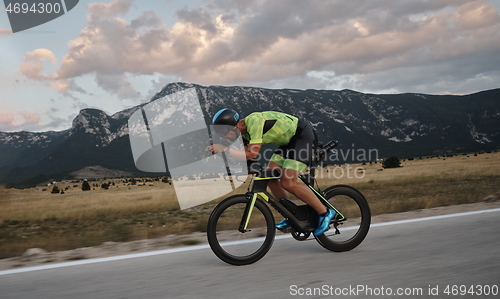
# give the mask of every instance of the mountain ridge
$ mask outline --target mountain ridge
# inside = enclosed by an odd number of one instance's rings
[[[466,95],[432,95],[413,93],[391,94],[369,94],[346,89],[340,91],[330,90],[270,89],[240,86],[205,86],[189,83],[177,82],[167,84],[148,102],[109,115],[102,110],[90,108],[82,109],[69,129],[56,132],[0,132],[0,183],[16,183],[47,178],[71,178],[69,174],[85,167],[98,165],[110,169],[139,174],[143,174],[135,168],[129,143],[127,121],[129,116],[142,106],[177,91],[192,87],[196,88],[207,124],[212,115],[221,108],[232,107],[244,116],[255,111],[274,110],[286,112],[309,121],[317,130],[320,141],[326,142],[332,139],[339,139],[342,145],[339,150],[362,150],[376,149],[379,159],[393,154],[403,157],[427,156],[466,152],[494,150],[500,148],[500,88]],[[338,163],[354,162],[350,160]]]

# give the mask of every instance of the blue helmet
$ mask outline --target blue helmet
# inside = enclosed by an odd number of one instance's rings
[[[229,131],[233,130],[236,126],[240,118],[238,113],[237,112],[233,110],[228,108],[224,108],[217,112],[214,116],[212,122],[217,128],[216,129],[217,133],[221,136],[225,136]]]
[[[217,112],[214,116],[212,121],[213,125],[226,125],[230,126],[235,127],[239,119],[239,114],[235,111],[231,109],[228,108],[224,108]]]

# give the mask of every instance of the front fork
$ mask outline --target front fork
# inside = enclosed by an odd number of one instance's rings
[[[255,205],[255,203],[257,199],[257,193],[251,192],[247,192],[245,195],[248,201],[248,204],[247,204],[242,218],[238,230],[242,233],[244,233],[251,230],[247,230],[248,225],[250,220],[251,214]]]

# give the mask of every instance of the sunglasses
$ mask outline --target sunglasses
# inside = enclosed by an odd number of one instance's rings
[[[217,127],[216,132],[219,136],[224,137],[230,132],[234,130],[235,129],[228,126],[222,126],[218,128]]]

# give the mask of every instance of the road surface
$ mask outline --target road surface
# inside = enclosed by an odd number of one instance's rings
[[[89,260],[67,264],[50,265],[51,269],[29,268],[0,271],[0,299],[59,298],[77,299],[82,298],[248,298],[369,298],[373,297],[386,298],[500,298],[500,292],[494,297],[495,285],[500,286],[500,208],[485,211],[427,218],[416,221],[411,220],[378,224],[372,227],[365,241],[357,248],[349,252],[335,253],[327,251],[314,241],[299,242],[289,237],[277,239],[269,253],[261,260],[253,265],[237,267],[223,263],[205,246],[159,252],[143,257],[131,256],[117,260]],[[453,296],[453,290],[458,294],[465,288],[469,292],[463,296]],[[477,295],[480,290],[484,293],[489,288],[490,296]],[[447,285],[450,295],[445,294]]]

